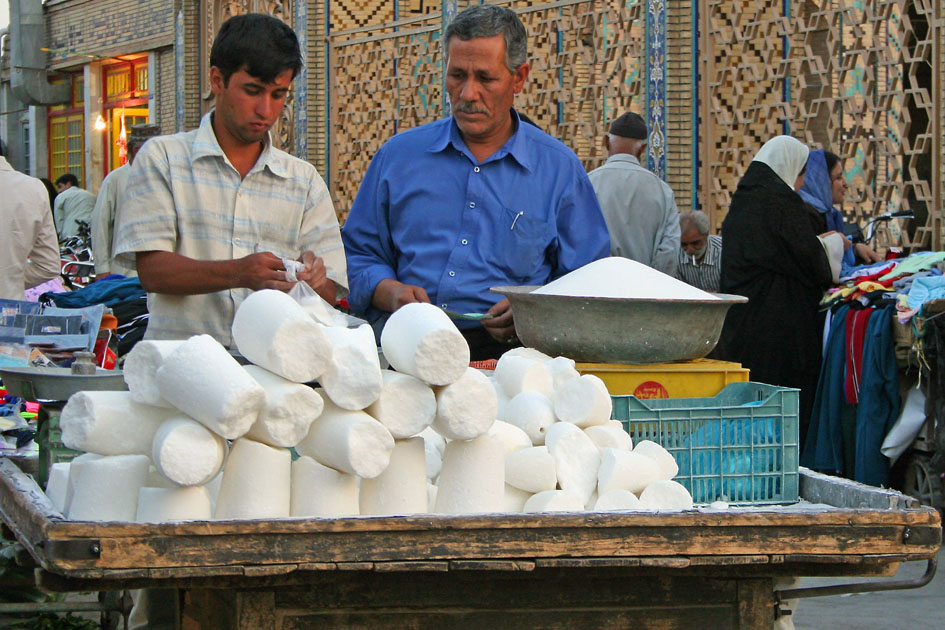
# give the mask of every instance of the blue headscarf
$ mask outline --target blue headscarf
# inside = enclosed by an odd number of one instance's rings
[[[812,206],[825,216],[828,231],[835,231],[845,235],[842,213],[833,206],[833,199],[832,184],[827,166],[824,149],[810,151],[803,185],[798,192],[804,201]],[[855,266],[855,256],[852,247],[845,251],[842,263],[843,268]]]

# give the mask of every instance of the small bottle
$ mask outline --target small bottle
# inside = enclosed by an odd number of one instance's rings
[[[74,360],[71,366],[71,373],[77,375],[93,375],[96,371],[96,366],[94,362],[94,354],[86,351],[74,352]]]

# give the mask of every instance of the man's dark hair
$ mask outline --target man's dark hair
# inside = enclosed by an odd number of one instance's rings
[[[58,185],[67,183],[78,188],[79,184],[78,178],[74,174],[70,173],[66,173],[57,178],[54,184]]]
[[[828,176],[832,172],[834,168],[841,160],[839,156],[829,151],[825,150],[824,153],[828,174]]]
[[[212,45],[210,63],[221,71],[226,86],[233,73],[242,70],[264,82],[269,83],[286,70],[292,70],[293,80],[303,65],[298,39],[292,28],[275,17],[256,13],[233,16],[223,23]]]
[[[464,42],[476,38],[491,37],[502,34],[505,41],[505,64],[512,74],[526,61],[527,51],[527,34],[524,26],[515,12],[508,8],[484,4],[470,7],[457,14],[447,28],[444,38],[444,55],[448,57],[449,45],[452,37],[457,37]]]

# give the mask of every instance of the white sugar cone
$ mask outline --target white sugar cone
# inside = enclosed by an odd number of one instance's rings
[[[548,451],[546,446],[538,446],[516,451],[506,456],[505,467],[506,483],[529,493],[536,493],[555,489],[557,482],[555,459]]]
[[[644,509],[639,498],[630,491],[623,489],[613,489],[599,496],[593,506],[594,511],[640,510]]]
[[[128,391],[80,391],[70,397],[60,416],[63,443],[70,448],[105,455],[150,454],[153,437],[159,426],[167,419],[181,415],[176,409],[162,408],[135,402]]]
[[[377,477],[362,480],[360,491],[360,514],[365,515],[404,515],[428,512],[428,501],[425,454],[423,438],[416,437],[395,442],[388,467]]]
[[[76,457],[70,462],[69,469],[69,476],[62,511],[64,515],[68,515],[70,510],[72,499],[74,495],[77,480],[82,470],[87,463],[104,457],[93,453],[84,453]]]
[[[679,467],[673,456],[663,447],[657,443],[649,440],[642,440],[633,448],[633,452],[650,457],[656,461],[659,467],[660,473],[660,479],[667,480],[673,479],[679,473]]]
[[[145,404],[164,407],[173,406],[161,397],[156,380],[156,373],[166,357],[171,354],[184,340],[141,340],[135,344],[126,357],[122,369],[124,379],[134,401]]]
[[[607,448],[613,448],[628,451],[633,450],[632,438],[619,421],[605,424],[606,425],[594,425],[584,429],[585,432],[598,447],[602,451]]]
[[[575,378],[579,378],[580,374],[575,367],[575,361],[566,357],[556,357],[545,363],[546,368],[549,370],[553,380],[553,389],[557,389],[566,381]]]
[[[566,490],[548,490],[534,495],[526,501],[523,511],[527,513],[546,512],[559,512],[584,511],[584,504],[580,497],[574,492]]]
[[[145,487],[171,489],[183,487],[172,481],[166,477],[154,466],[152,461],[152,464],[149,468],[148,475],[146,480]]]
[[[490,428],[487,433],[501,440],[505,449],[506,455],[519,450],[532,447],[532,441],[526,432],[520,428],[507,422],[500,421],[496,421]]]
[[[501,512],[506,513],[520,513],[524,512],[524,507],[529,498],[533,497],[533,493],[522,490],[509,484],[505,484],[505,489],[501,508]]]
[[[583,505],[587,504],[591,495],[597,486],[601,456],[597,447],[583,431],[569,423],[559,422],[551,426],[546,433],[546,446],[554,458],[558,485],[561,489],[574,492],[579,498]]]
[[[226,444],[223,439],[193,419],[179,417],[165,421],[154,435],[151,458],[156,469],[167,479],[182,486],[202,486],[216,476],[222,468],[226,451]]]
[[[577,379],[569,379],[562,383],[556,390],[553,398],[555,414],[559,420],[572,423],[582,428],[594,425],[605,425],[610,421],[612,410],[612,400],[606,386],[600,378],[594,375],[586,374]]]
[[[483,435],[473,440],[455,440],[448,443],[444,453],[442,470],[439,479],[435,510],[438,513],[458,514],[494,512],[501,511],[504,499],[505,487],[504,474],[504,447],[499,440],[488,435]]]
[[[381,474],[388,465],[395,442],[387,428],[363,411],[343,410],[326,399],[323,413],[313,423],[306,437],[295,446],[299,454],[311,457],[322,464],[343,472],[370,479]]]
[[[68,515],[70,520],[87,521],[112,521],[133,522],[136,516],[138,491],[145,483],[150,462],[146,455],[117,455],[90,460],[80,463],[74,483],[74,489]]]
[[[640,503],[642,507],[649,510],[664,511],[679,511],[693,508],[693,498],[687,489],[677,482],[670,480],[658,480],[645,487],[640,496]]]
[[[403,306],[393,313],[386,323],[381,335],[381,344],[384,355],[394,369],[416,377],[427,384],[440,386],[447,385],[459,379],[464,373],[469,364],[470,354],[467,342],[450,318],[438,308],[428,303],[411,303]]]
[[[218,520],[243,519],[268,519],[289,517],[290,511],[291,455],[287,449],[276,448],[244,438],[233,441],[223,472],[223,477],[217,498],[214,518]]]
[[[208,335],[198,335],[190,338],[169,355],[157,373],[158,386],[163,397],[178,409],[202,423],[210,430],[227,439],[235,439],[245,435],[257,418],[266,401],[264,389],[248,374],[220,343]]]
[[[449,385],[435,389],[437,406],[433,427],[438,433],[450,439],[466,440],[475,438],[486,433],[496,420],[498,408],[495,392],[488,378],[476,369],[467,368],[463,376]]]
[[[422,430],[419,436],[424,439],[424,444],[427,475],[428,480],[433,480],[439,475],[442,467],[442,458],[446,444],[446,440],[441,435],[431,428]]]
[[[613,489],[624,489],[639,495],[649,485],[660,478],[660,472],[657,462],[646,455],[614,449],[605,449],[601,459],[598,482],[598,493],[602,495]]]
[[[363,410],[377,400],[381,393],[383,383],[373,329],[367,324],[354,329],[335,327],[326,327],[325,332],[332,346],[332,360],[319,378],[319,383],[332,401],[341,408],[351,410]]]
[[[320,395],[311,387],[288,380],[263,368],[252,365],[248,365],[243,368],[262,386],[266,394],[266,402],[256,421],[248,431],[245,437],[276,447],[292,447],[304,438],[315,419],[322,413],[324,402]]]
[[[507,397],[512,398],[524,391],[534,391],[550,397],[553,390],[553,378],[545,363],[514,354],[506,353],[497,361],[493,377],[501,386]]]
[[[171,489],[146,487],[139,488],[136,521],[146,523],[156,523],[180,521],[210,520],[212,516],[211,502],[207,490],[201,485],[191,487],[180,487]]]
[[[368,407],[365,411],[386,427],[395,439],[403,439],[417,435],[432,424],[436,411],[436,399],[432,389],[416,377],[388,370],[382,370],[383,385],[379,398]]]
[[[545,434],[549,427],[557,422],[552,402],[545,395],[535,391],[524,391],[512,398],[506,408],[505,418],[507,422],[523,430],[529,437],[533,445],[543,445],[546,438]]]
[[[70,462],[53,463],[50,470],[45,492],[50,501],[59,512],[65,514],[65,504],[68,491]]]
[[[291,473],[291,515],[310,517],[338,517],[355,516],[359,514],[359,495],[358,482],[355,476],[324,466],[308,456],[303,456],[292,462]]]
[[[302,383],[314,380],[322,375],[332,360],[332,348],[322,326],[314,321],[296,301],[286,293],[274,290],[262,290],[251,293],[240,305],[235,314],[232,327],[233,339],[240,353],[254,364],[267,369],[289,380]]]
[[[522,346],[511,349],[502,354],[502,357],[509,357],[516,356],[543,363],[552,360],[552,357],[536,349]]]

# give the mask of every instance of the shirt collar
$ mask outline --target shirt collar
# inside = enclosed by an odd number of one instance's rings
[[[640,166],[641,165],[639,159],[634,156],[630,154],[623,153],[619,153],[611,156],[606,160],[606,163],[617,162],[626,162]]]
[[[508,155],[527,170],[532,171],[535,163],[534,145],[528,141],[522,127],[527,124],[522,122],[513,107],[511,111],[516,124],[516,128],[509,140],[495,153],[487,159],[484,163],[501,160]],[[443,125],[442,132],[431,142],[428,151],[432,153],[441,152],[451,145],[458,151],[467,156],[471,161],[478,163],[463,140],[455,118],[451,117],[447,124]]]
[[[212,157],[221,158],[229,162],[218,141],[212,127],[212,116],[215,110],[210,110],[201,120],[193,145],[193,155],[195,160],[201,158]],[[263,150],[249,174],[257,172],[267,168],[274,174],[283,178],[289,177],[285,162],[278,153],[273,150],[271,139],[271,133],[267,132]]]
[[[712,235],[707,235],[707,247],[703,259],[700,261],[695,261],[680,248],[680,254],[686,264],[693,264],[696,266],[704,266],[708,265],[712,266],[716,265],[720,257],[721,249],[717,244],[716,240],[712,238]]]

